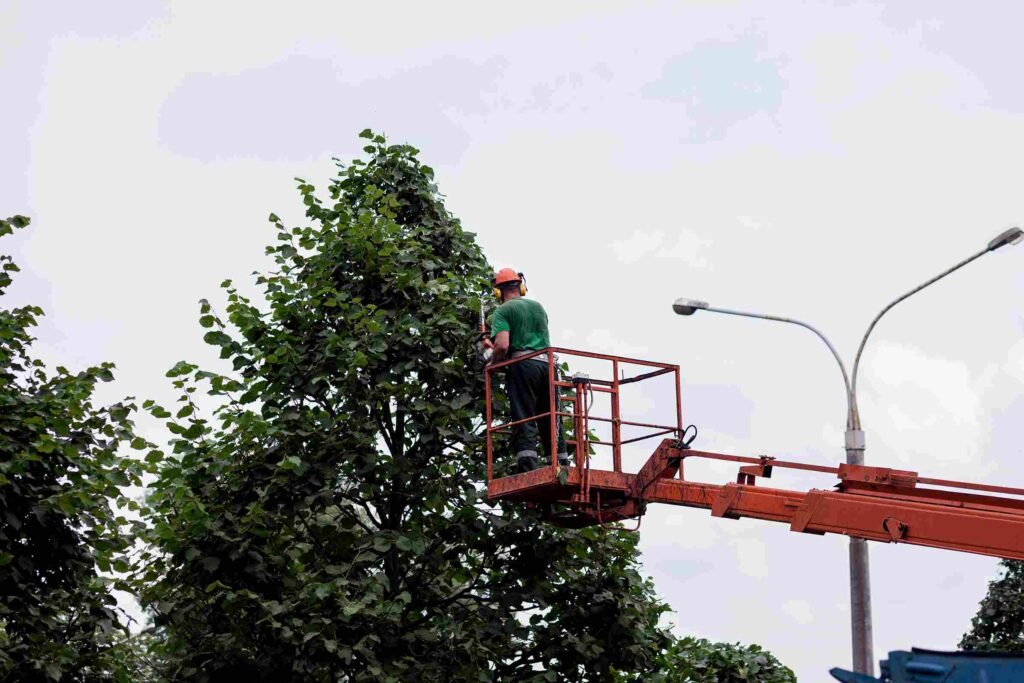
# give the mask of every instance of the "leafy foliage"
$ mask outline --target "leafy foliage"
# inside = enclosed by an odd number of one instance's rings
[[[226,281],[226,318],[203,301],[200,322],[231,371],[213,372],[182,361],[168,373],[182,393],[177,411],[147,405],[177,436],[149,499],[152,548],[135,580],[160,632],[159,656],[169,679],[211,680],[226,675],[278,681],[612,681],[624,673],[641,679],[670,642],[657,623],[664,609],[637,571],[636,537],[597,528],[567,531],[550,528],[521,506],[491,507],[483,503],[484,460],[481,447],[482,377],[472,366],[475,320],[491,269],[473,239],[445,209],[429,168],[418,162],[416,150],[364,130],[366,158],[340,167],[325,201],[307,181],[298,181],[309,225],[289,228],[273,214],[277,243],[268,248],[277,270],[257,277],[266,301],[255,304]],[[208,417],[197,408],[199,390],[218,405]]]
[[[1024,562],[1004,559],[1000,562],[1003,572],[1001,576],[990,582],[987,593],[981,602],[977,613],[973,619],[971,629],[963,637],[959,645],[960,649],[1017,652],[1024,652]]]
[[[122,495],[121,487],[140,484],[141,462],[118,454],[122,443],[148,449],[149,443],[134,436],[129,417],[135,407],[130,401],[100,408],[93,405],[91,396],[98,382],[111,381],[113,366],[107,363],[74,374],[63,367],[49,374],[41,361],[30,356],[31,330],[43,312],[33,305],[12,309],[0,309],[0,677],[4,680],[129,680],[118,649],[119,631],[124,631],[109,588],[120,585],[110,574],[129,570],[125,555],[136,529],[121,511],[137,509],[137,504]],[[0,294],[4,294],[18,268],[8,256],[0,256]],[[29,219],[19,216],[0,221],[0,237],[28,225]]]
[[[661,655],[654,675],[646,679],[653,683],[795,683],[796,679],[794,673],[782,664],[770,653],[755,645],[745,646],[738,644],[718,643],[691,637],[675,640]]]

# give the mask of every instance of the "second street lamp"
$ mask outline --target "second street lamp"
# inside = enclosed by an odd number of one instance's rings
[[[849,546],[853,667],[856,672],[873,675],[872,633],[868,552],[866,542],[862,539],[851,538]],[[855,394],[844,363],[835,348],[823,333],[811,325],[791,318],[712,307],[706,302],[692,299],[680,298],[673,303],[673,311],[680,315],[689,316],[700,310],[794,324],[812,331],[826,344],[840,368],[845,386],[847,401],[846,455],[848,464],[863,465],[864,438],[860,426]]]
[[[855,357],[852,378],[848,375],[841,358],[832,344],[821,332],[809,324],[789,318],[713,307],[704,301],[681,298],[672,303],[674,312],[688,317],[701,310],[795,324],[811,330],[826,344],[840,366],[846,390],[848,411],[845,444],[848,465],[862,465],[865,444],[856,397],[857,375],[862,354],[869,336],[881,317],[895,305],[985,254],[1010,244],[1017,244],[1024,241],[1024,231],[1016,226],[1001,233],[987,243],[986,247],[908,292],[887,305],[872,321],[863,337]],[[850,573],[853,667],[856,672],[872,675],[874,670],[868,553],[866,540],[850,538]]]
[[[987,243],[985,248],[981,250],[906,293],[890,303],[878,313],[869,326],[862,340],[855,357],[851,387],[851,392],[854,396],[854,405],[860,359],[869,336],[876,325],[883,315],[896,305],[909,297],[948,275],[986,254],[1008,245],[1018,244],[1024,240],[1024,232],[1017,226],[1001,233]],[[857,421],[856,427],[859,431],[859,414],[854,414]]]

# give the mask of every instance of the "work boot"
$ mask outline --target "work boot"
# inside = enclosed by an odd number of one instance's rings
[[[536,451],[520,451],[517,455],[517,468],[520,473],[532,471],[538,467],[538,457]]]

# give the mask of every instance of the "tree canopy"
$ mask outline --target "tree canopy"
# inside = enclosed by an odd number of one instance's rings
[[[1024,652],[1024,562],[1004,559],[1000,562],[1001,575],[989,583],[987,594],[981,601],[978,611],[972,621],[971,628],[963,637],[959,645],[960,649],[1015,652]]]
[[[41,360],[31,355],[32,331],[43,311],[32,305],[12,309],[0,308],[0,679],[24,681],[46,680],[86,681],[128,678],[117,634],[126,631],[110,588],[124,585],[115,575],[130,569],[125,555],[139,529],[124,514],[139,510],[137,504],[123,494],[123,487],[140,484],[145,462],[118,452],[123,444],[146,450],[151,444],[134,435],[130,415],[136,407],[130,401],[95,407],[92,398],[96,384],[114,379],[110,363],[73,372],[61,366],[50,372]],[[4,295],[18,269],[9,255],[0,256],[0,295]],[[0,238],[30,224],[24,216],[0,220]]]
[[[177,413],[151,406],[176,435],[173,451],[149,497],[153,547],[140,578],[144,603],[155,613],[171,678],[244,674],[260,680],[542,680],[610,681],[617,671],[647,672],[667,640],[657,621],[665,609],[638,571],[635,536],[599,529],[564,531],[540,524],[534,513],[515,506],[491,507],[483,503],[484,462],[479,434],[483,395],[481,373],[472,365],[475,319],[492,270],[472,237],[444,207],[430,170],[408,145],[392,145],[367,130],[366,158],[341,166],[322,199],[308,182],[298,181],[308,224],[291,228],[273,214],[275,271],[258,276],[266,301],[254,304],[227,281],[224,315],[204,301],[199,322],[232,370],[217,373],[182,361],[169,373],[183,393]],[[198,387],[221,403],[211,415],[201,416],[193,399]]]

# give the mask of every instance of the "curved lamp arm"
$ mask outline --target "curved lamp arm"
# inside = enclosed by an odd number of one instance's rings
[[[881,317],[897,304],[939,280],[986,254],[1008,244],[1016,244],[1024,240],[1024,232],[1019,228],[1011,228],[991,240],[984,249],[976,253],[899,297],[889,304],[878,313],[869,326],[859,346],[854,362],[851,387],[852,409],[853,429],[860,429],[860,420],[856,405],[856,392],[859,364],[868,338]]]
[[[836,349],[823,333],[811,325],[798,320],[789,318],[713,307],[706,302],[686,299],[679,299],[672,305],[676,313],[682,315],[691,315],[697,310],[706,310],[731,315],[769,320],[797,325],[806,328],[818,336],[827,346],[837,362],[841,371],[846,391],[848,406],[848,427],[851,427],[853,417],[856,413],[856,405],[850,379],[844,364]]]

